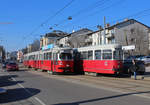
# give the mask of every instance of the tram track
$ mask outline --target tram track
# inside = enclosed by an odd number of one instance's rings
[[[76,83],[79,82],[82,84],[83,83],[87,83],[92,86],[92,85],[96,85],[98,87],[105,88],[109,89],[108,88],[115,91],[126,92],[137,92],[150,91],[150,85],[149,81],[141,80],[135,80],[128,78],[122,78],[110,77],[100,76],[96,77],[87,75],[50,75],[46,72],[33,71],[32,69],[32,71],[28,70],[29,72],[39,74],[37,75],[41,75],[45,77],[50,78],[62,80],[70,82],[75,81]]]

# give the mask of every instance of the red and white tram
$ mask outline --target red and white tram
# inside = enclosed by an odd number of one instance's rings
[[[122,47],[121,45],[113,44],[109,44],[107,45],[101,45],[85,47],[75,49],[75,67],[77,66],[76,70],[77,69],[81,71],[88,72],[98,73],[107,74],[118,74],[122,72],[123,63],[122,62],[123,54]]]
[[[55,47],[57,48],[53,48],[49,50],[41,51],[40,51],[29,53],[25,55],[24,56],[24,62],[23,62],[25,66],[37,69],[46,70],[51,71],[53,73],[57,73],[72,72],[70,73],[74,72],[73,65],[74,67],[73,56],[72,58],[73,52],[73,50],[69,48],[59,48]]]

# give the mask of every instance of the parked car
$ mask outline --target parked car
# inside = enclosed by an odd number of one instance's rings
[[[124,60],[123,67],[123,72],[126,73],[133,74],[133,69],[132,71],[133,65],[133,64],[132,60]],[[143,61],[137,60],[136,61],[138,67],[137,68],[137,73],[142,74],[146,73],[145,72],[145,65]]]
[[[141,59],[145,64],[146,65],[150,64],[150,56],[146,56]]]
[[[19,70],[18,64],[14,62],[9,62],[11,63],[6,64],[6,70]]]
[[[146,56],[144,55],[136,55],[135,58],[137,60],[141,60]]]
[[[136,55],[134,56],[129,56],[124,60],[132,60],[133,59],[137,60],[141,60],[146,56],[144,55]]]

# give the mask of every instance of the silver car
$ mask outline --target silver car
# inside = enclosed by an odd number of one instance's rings
[[[141,59],[145,64],[146,65],[150,64],[150,56],[146,56]]]

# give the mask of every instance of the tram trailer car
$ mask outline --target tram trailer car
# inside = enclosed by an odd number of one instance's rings
[[[32,68],[44,70],[51,71],[53,73],[63,73],[67,72],[72,73],[74,72],[73,65],[74,67],[74,61],[72,55],[73,57],[73,50],[69,48],[53,48],[53,49],[42,51],[35,52],[27,54],[23,57],[25,58],[24,61],[24,65],[28,67],[32,67]]]
[[[122,46],[120,45],[114,44],[111,44],[107,45],[101,45],[85,47],[74,49],[75,59],[75,67],[78,67],[75,69],[77,69],[84,72],[89,72],[105,74],[117,74],[117,75],[121,73],[122,72],[123,64],[122,60],[123,56]]]

